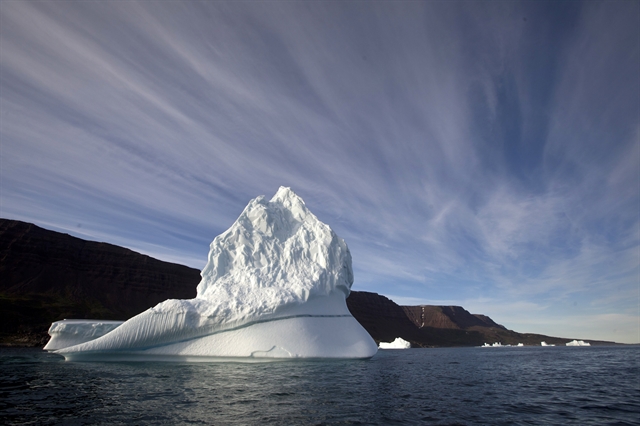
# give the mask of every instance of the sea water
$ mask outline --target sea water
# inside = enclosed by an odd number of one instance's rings
[[[161,362],[97,363],[64,362],[61,357],[35,349],[0,349],[0,424],[218,424],[222,425],[393,424],[640,424],[640,346],[595,347],[527,347],[382,350],[370,360],[318,361],[291,361],[260,363],[165,363]]]

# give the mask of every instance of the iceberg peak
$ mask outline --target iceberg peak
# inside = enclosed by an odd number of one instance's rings
[[[294,203],[305,205],[304,201],[289,187],[280,186],[276,194],[272,197],[271,202],[275,202],[278,201],[283,203],[287,202],[291,204]]]
[[[225,299],[243,300],[243,312],[250,317],[252,308],[259,314],[271,312],[283,305],[302,303],[315,296],[325,296],[339,290],[345,298],[349,294],[353,279],[351,254],[345,242],[308,210],[303,200],[289,188],[282,187],[269,202],[262,196],[251,200],[239,217],[229,229],[214,239],[210,247],[207,264],[201,273],[202,279],[197,288],[197,298],[213,302]]]

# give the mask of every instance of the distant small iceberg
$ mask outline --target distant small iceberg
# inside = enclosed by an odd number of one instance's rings
[[[411,348],[411,343],[399,337],[392,342],[388,343],[384,342],[380,342],[379,347],[379,349],[407,349]]]
[[[523,343],[519,343],[515,346],[519,347],[523,347],[525,345]]]
[[[492,344],[485,343],[480,347],[509,347],[512,346],[508,344],[503,346],[501,342],[496,342]],[[521,344],[520,344],[518,345],[523,345]]]
[[[590,343],[582,341],[583,340],[574,340],[566,343],[566,346],[590,346]]]
[[[548,344],[544,341],[542,341],[541,344],[541,346],[555,346],[555,344]]]

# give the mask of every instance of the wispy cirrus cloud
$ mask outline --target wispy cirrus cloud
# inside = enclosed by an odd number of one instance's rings
[[[582,315],[633,315],[633,291],[637,287],[639,158],[638,5],[626,2],[494,3],[154,3],[140,2],[82,3],[2,2],[0,9],[2,142],[0,214],[125,246],[201,268],[209,241],[231,224],[251,197],[273,194],[279,185],[290,186],[303,197],[312,210],[347,240],[353,254],[357,289],[367,289],[409,300],[492,301],[478,307],[531,306],[535,309],[506,309],[502,321],[517,324],[525,314],[533,322],[560,311],[561,303],[578,300]]]

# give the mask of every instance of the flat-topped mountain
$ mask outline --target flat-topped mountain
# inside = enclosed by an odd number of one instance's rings
[[[374,293],[353,291],[347,301],[348,307],[352,313],[376,341],[392,342],[397,336],[412,343],[412,347],[477,346],[487,343],[499,342],[505,345],[539,345],[543,340],[549,344],[563,345],[573,339],[561,338],[529,333],[519,333],[508,329],[484,315],[471,314],[460,306],[435,306],[431,305],[409,306],[400,306],[383,296]],[[590,341],[591,345],[604,344],[613,344],[613,342]]]
[[[52,322],[66,318],[127,319],[167,299],[190,299],[196,296],[196,287],[200,281],[200,272],[193,268],[161,261],[112,244],[88,241],[19,221],[0,219],[0,344],[43,346],[48,339],[47,329]],[[400,306],[387,298],[375,293],[352,291],[346,302],[350,312],[375,340],[389,342],[400,336],[416,347],[457,346],[478,346],[485,342],[519,343],[539,345],[542,340],[552,344],[563,344],[571,340],[533,334],[523,334],[508,330],[484,315],[474,315],[458,306]],[[612,343],[588,341],[592,344]]]
[[[505,327],[496,323],[485,315],[471,314],[463,308],[459,306],[441,306],[422,305],[418,306],[404,306],[403,309],[408,318],[418,327],[427,327],[447,329],[468,329],[474,327],[493,327],[507,330]]]

